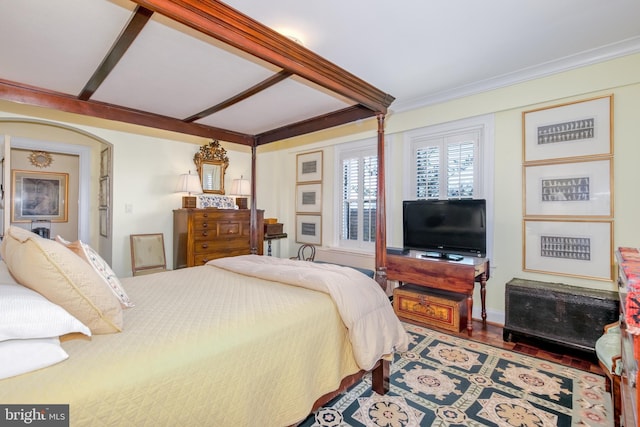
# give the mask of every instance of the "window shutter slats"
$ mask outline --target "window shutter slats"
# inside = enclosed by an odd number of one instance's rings
[[[375,242],[376,213],[377,197],[377,155],[370,153],[375,153],[375,149],[364,149],[351,151],[341,156],[342,172],[342,211],[340,229],[340,240],[349,241],[355,244]]]
[[[415,188],[415,198],[420,199],[465,198],[472,198],[476,196],[477,176],[478,148],[481,134],[477,131],[453,132],[449,134],[421,139],[414,142],[412,146],[412,152],[414,156]]]

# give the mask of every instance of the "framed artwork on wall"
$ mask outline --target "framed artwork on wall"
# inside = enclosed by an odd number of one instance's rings
[[[99,232],[102,237],[108,237],[109,235],[109,213],[108,209],[104,208],[100,208],[99,211]]]
[[[108,147],[101,151],[100,164],[100,177],[105,177],[109,175],[110,169],[110,148]]]
[[[298,183],[305,182],[316,182],[322,180],[323,158],[323,151],[317,151],[315,152],[297,154],[296,179]]]
[[[99,208],[105,208],[109,206],[109,194],[110,192],[109,177],[100,177],[99,200]]]
[[[322,222],[321,215],[296,215],[296,243],[304,243],[317,245],[321,245],[321,228]]]
[[[11,222],[30,222],[36,220],[48,220],[54,222],[68,222],[68,208],[67,204],[69,173],[39,172],[20,170],[13,170],[12,177],[12,187]]]
[[[613,221],[598,221],[528,220],[523,220],[524,260],[523,270],[526,271],[592,279],[596,280],[609,281],[613,279]]]
[[[322,185],[323,184],[318,183],[314,184],[304,184],[296,186],[296,212],[307,213],[321,213]]]
[[[611,155],[613,151],[612,133],[612,106],[613,94],[602,97],[580,101],[523,112],[523,159],[525,163],[531,162],[550,161],[575,157],[583,157],[603,155]]]
[[[609,217],[613,216],[612,191],[612,159],[608,158],[600,160],[586,160],[567,163],[557,163],[537,165],[525,165],[523,180],[525,184],[524,198],[525,202],[524,211],[527,217],[537,216],[574,217],[580,216]]]

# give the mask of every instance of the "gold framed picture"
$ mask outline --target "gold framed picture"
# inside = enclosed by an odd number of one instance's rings
[[[30,222],[36,220],[49,220],[53,222],[68,222],[68,185],[69,173],[39,172],[21,170],[13,170],[12,177],[12,191],[11,218],[12,222]]]

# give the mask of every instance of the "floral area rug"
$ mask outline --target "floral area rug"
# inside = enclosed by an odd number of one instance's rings
[[[384,397],[372,392],[370,376],[365,378],[300,424],[305,427],[383,426],[388,427],[431,426],[498,426],[513,427],[580,426],[613,426],[613,410],[610,396],[605,390],[605,378],[583,371],[413,325],[404,323],[411,337],[411,344],[407,353],[397,354],[391,366],[390,391]]]

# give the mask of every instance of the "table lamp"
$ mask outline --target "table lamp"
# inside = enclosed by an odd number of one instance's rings
[[[197,201],[195,196],[192,196],[192,194],[200,194],[203,192],[200,180],[198,174],[192,174],[189,170],[189,174],[181,174],[179,178],[178,184],[176,188],[176,192],[188,193],[188,196],[183,196],[182,201],[182,208],[197,208]]]
[[[244,180],[242,174],[240,179],[234,179],[232,182],[230,195],[236,196],[236,203],[239,209],[248,209],[248,200],[246,196],[250,195],[251,193],[250,183],[249,180]]]

